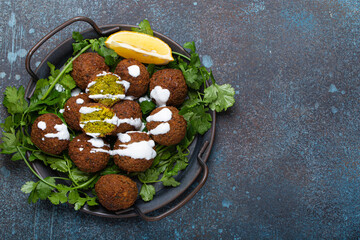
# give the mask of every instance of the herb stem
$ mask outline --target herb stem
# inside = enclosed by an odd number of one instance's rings
[[[52,177],[55,179],[66,180],[71,180],[69,178],[59,177]]]
[[[67,164],[68,173],[69,177],[73,183],[77,186],[79,186],[78,182],[74,179],[71,171],[70,166],[69,168],[71,161],[67,158],[68,157],[64,155],[64,159],[66,160]]]
[[[34,149],[23,146],[21,147],[23,148],[30,151],[38,151],[38,149]]]
[[[42,100],[43,100],[47,97],[58,82],[62,76],[66,71],[75,59],[78,57],[89,48],[92,46],[90,44],[85,47],[73,58],[67,63],[63,69],[55,79],[47,91],[43,96],[41,99]]]
[[[90,179],[84,183],[75,187],[71,188],[74,189],[79,189],[85,187],[95,180],[98,176],[98,174],[95,175]]]
[[[180,53],[173,51],[171,52],[174,54],[180,56],[188,60],[189,61],[190,61],[192,60],[188,57]]]
[[[26,164],[34,175],[39,178],[39,180],[52,187],[57,189],[58,188],[54,185],[50,183],[49,183],[46,181],[36,173],[34,169],[30,166],[29,162],[28,162],[18,146],[16,146],[18,152],[21,156]]]

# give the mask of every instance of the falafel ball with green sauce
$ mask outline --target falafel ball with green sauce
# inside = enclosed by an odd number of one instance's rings
[[[119,76],[113,73],[103,71],[103,72],[93,76],[86,89],[86,93],[88,93],[90,99],[110,107],[121,100],[125,98],[125,94],[130,86],[129,82],[121,79]]]
[[[79,111],[80,115],[80,126],[85,133],[90,136],[95,137],[104,137],[111,134],[117,127],[118,123],[118,119],[116,115],[113,110],[99,103],[87,103],[82,106]]]

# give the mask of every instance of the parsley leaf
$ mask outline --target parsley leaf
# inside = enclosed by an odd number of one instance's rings
[[[71,168],[71,174],[74,181],[79,182],[84,182],[88,180],[89,180],[90,176],[90,174],[88,173],[83,172],[77,168],[73,168],[72,170]]]
[[[3,135],[2,140],[3,141],[0,145],[1,151],[1,153],[7,154],[11,154],[17,152],[17,146],[21,146],[21,144],[19,138],[19,134],[15,134],[15,132],[8,132],[10,133],[3,132],[2,135]]]
[[[84,193],[85,197],[81,197],[79,193],[76,189],[72,190],[71,190],[68,196],[68,201],[70,204],[74,204],[74,209],[77,210],[78,210],[86,203],[90,206],[98,205],[98,203],[96,201],[96,197],[91,197]]]
[[[72,44],[73,48],[73,55],[74,55],[89,44],[86,40],[83,40],[83,36],[78,32],[73,31],[72,37],[75,41],[76,42]]]
[[[141,188],[140,193],[140,195],[144,201],[150,201],[153,199],[153,195],[154,197],[156,190],[155,192],[155,187],[153,185],[149,185],[144,183]]]
[[[214,83],[213,84],[204,90],[205,95],[204,96],[204,101],[209,104],[210,109],[219,112],[223,111],[232,106],[235,102],[234,95],[235,95],[235,91],[233,87],[229,84],[217,85],[219,84]]]
[[[131,28],[132,31],[143,33],[153,36],[153,32],[151,28],[150,24],[148,20],[144,19],[143,21],[139,23],[139,28]]]
[[[68,163],[66,160],[58,158],[52,157],[47,157],[46,160],[49,165],[50,163],[50,167],[54,170],[61,172],[67,172],[69,168]]]
[[[100,175],[115,174],[119,173],[121,171],[117,165],[115,164],[108,166],[100,172]]]
[[[52,193],[53,188],[54,187],[50,186],[42,181],[39,181],[36,187],[37,196],[42,200],[45,200],[49,195],[50,197],[51,191]],[[55,179],[52,177],[46,177],[44,180],[49,183],[55,185]]]
[[[183,45],[185,49],[186,48],[190,49],[190,60],[188,65],[179,55],[178,60],[178,65],[181,70],[182,71],[187,84],[189,87],[195,90],[199,90],[202,85],[207,79],[206,74],[207,72],[205,67],[201,67],[201,62],[199,56],[196,52],[195,42],[188,42]]]
[[[197,104],[195,105],[187,105],[183,106],[179,112],[179,114],[183,116],[188,123],[189,124],[190,124],[195,132],[196,133],[203,134],[208,131],[211,127],[212,116],[208,113],[208,108],[206,108],[201,104]]]
[[[7,108],[9,113],[11,114],[22,113],[27,109],[28,105],[27,101],[25,99],[25,90],[23,86],[20,86],[18,90],[14,87],[7,86],[5,90],[3,102],[3,105]]]
[[[141,182],[146,183],[156,182],[157,181],[160,174],[160,173],[161,172],[156,169],[150,168],[143,172],[138,175],[140,176],[138,176],[141,181]]]
[[[164,177],[166,178],[162,178],[162,182],[164,186],[169,186],[176,187],[180,185],[180,182],[176,181],[173,177]]]
[[[69,190],[65,188],[63,189],[62,189],[57,192],[52,192],[48,198],[51,202],[52,204],[57,205],[60,203],[66,203],[68,201],[67,194]]]
[[[150,100],[151,101],[142,101],[140,104],[141,110],[144,115],[148,114],[153,110],[156,108],[156,104]]]
[[[21,187],[21,191],[25,193],[31,193],[36,187],[37,185],[38,184],[32,181],[29,181],[27,182]]]
[[[21,147],[19,148],[22,154],[21,156],[20,152],[16,152],[11,158],[12,161],[15,161],[22,160],[22,155],[25,155],[26,151],[23,147]]]

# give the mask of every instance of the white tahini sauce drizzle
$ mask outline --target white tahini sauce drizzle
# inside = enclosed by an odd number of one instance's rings
[[[96,81],[91,81],[88,85],[86,89],[86,92],[88,92],[90,87],[96,84]]]
[[[84,102],[85,101],[81,98],[77,98],[79,99],[76,99],[76,103],[79,104],[83,104]]]
[[[132,65],[128,67],[128,69],[129,75],[136,78],[137,77],[140,75],[140,69],[138,65]]]
[[[43,121],[39,121],[37,125],[39,129],[44,130],[46,129],[46,123]]]
[[[102,134],[100,133],[92,133],[86,132],[86,134],[94,138],[96,138],[100,136]],[[83,128],[83,127],[82,126],[82,128]]]
[[[112,73],[104,71],[96,75],[97,77],[104,76],[105,76]],[[112,75],[114,75],[118,77],[120,80],[120,77],[118,75],[114,74]]]
[[[80,94],[81,93],[81,89],[80,88],[76,88],[72,90],[71,95],[72,96],[76,96]]]
[[[116,115],[115,113],[114,115],[111,119],[107,119],[109,118],[103,120],[103,122],[104,122],[118,126],[120,125],[119,120],[119,119]]]
[[[167,108],[163,108],[158,112],[154,114],[147,117],[146,120],[148,122],[154,121],[159,122],[166,122],[171,120],[172,118],[172,114],[171,110]]]
[[[137,98],[134,96],[125,96],[124,100],[133,100]]]
[[[79,151],[83,151],[85,149],[83,148],[79,148]]]
[[[142,131],[145,129],[146,125],[143,121],[142,124],[139,130]]]
[[[167,133],[170,131],[170,127],[169,123],[162,123],[160,124],[155,128],[149,131],[149,134],[155,135],[159,135]]]
[[[81,114],[87,114],[95,112],[102,110],[101,108],[91,107],[81,107],[79,111]]]
[[[92,99],[113,99],[111,100],[119,99],[123,99],[125,98],[125,94],[115,94],[117,95],[109,94],[92,94],[94,95],[89,95],[89,98]]]
[[[59,113],[63,114],[65,110],[66,109],[61,109],[60,108]]]
[[[160,107],[162,106],[166,106],[166,103],[169,99],[170,95],[170,91],[168,89],[164,89],[160,86],[155,86],[153,90],[151,91],[150,96],[151,98],[155,100],[156,104]]]
[[[55,87],[56,91],[60,92],[64,92],[65,90],[65,89],[62,85],[57,83],[56,85],[55,83]]]
[[[131,136],[127,133],[121,133],[117,134],[118,138],[122,143],[126,143],[131,141]]]
[[[123,80],[119,81],[116,81],[117,84],[120,84],[124,86],[125,90],[126,93],[127,91],[128,90],[130,86],[130,82]]]
[[[145,141],[135,142],[125,145],[119,145],[119,147],[125,148],[123,149],[111,150],[111,155],[127,156],[132,158],[135,159],[143,159],[150,160],[155,158],[156,156],[156,151],[152,148],[156,145],[155,144],[153,140],[148,140],[150,141]]]
[[[126,123],[130,125],[135,127],[135,129],[139,130],[141,127],[142,126],[142,122],[140,118],[125,118],[123,119],[118,119],[118,126],[123,123]]]
[[[147,96],[143,96],[145,97],[140,97],[139,99],[139,103],[141,103],[145,101],[151,101],[151,99]]]
[[[70,139],[70,135],[68,131],[67,126],[64,124],[57,124],[53,127],[59,132],[55,133],[49,133],[44,135],[45,137],[50,138],[58,138],[60,140],[68,140]]]
[[[88,142],[89,142],[93,145],[92,146],[99,148],[101,148],[105,146],[105,144],[103,140],[104,139],[98,138],[91,138],[93,139],[89,139]]]

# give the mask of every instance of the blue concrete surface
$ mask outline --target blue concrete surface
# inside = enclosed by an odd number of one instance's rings
[[[315,0],[263,1],[259,0],[229,1],[136,1],[72,1],[68,0],[48,1],[14,1],[0,1],[0,59],[0,90],[9,85],[25,85],[29,79],[24,67],[25,54],[45,33],[71,17],[82,15],[92,18],[100,25],[116,23],[135,24],[146,18],[151,22],[153,29],[169,36],[181,44],[194,40],[197,44],[203,65],[211,67],[218,83],[232,83],[236,92],[236,105],[227,112],[218,115],[216,142],[209,161],[210,175],[208,181],[201,191],[184,207],[162,221],[149,223],[136,218],[122,220],[104,219],[77,212],[65,205],[53,206],[45,201],[32,205],[27,204],[27,196],[20,191],[22,184],[35,179],[23,162],[11,162],[7,156],[1,156],[0,167],[0,239],[247,239],[356,239],[360,237],[360,80],[360,3],[356,0]],[[68,36],[72,31],[87,28],[86,24],[79,24],[57,35],[37,53],[33,62],[35,67],[46,53]],[[0,107],[1,122],[5,117],[4,108]]]

